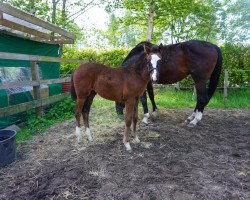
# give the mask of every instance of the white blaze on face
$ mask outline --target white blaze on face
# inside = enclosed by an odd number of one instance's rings
[[[156,70],[157,63],[160,59],[158,55],[156,54],[152,54],[151,57],[151,63],[154,70],[153,71],[151,76],[153,81],[157,81],[157,68]]]

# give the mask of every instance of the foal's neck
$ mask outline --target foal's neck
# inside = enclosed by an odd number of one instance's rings
[[[139,59],[138,58],[138,62],[134,63],[133,68],[134,66],[135,73],[139,75],[143,81],[148,82],[150,78],[150,74],[148,70],[147,63],[146,59],[144,57]]]

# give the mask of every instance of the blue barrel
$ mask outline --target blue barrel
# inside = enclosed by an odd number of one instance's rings
[[[0,167],[3,167],[9,164],[14,161],[14,160],[16,156],[16,145],[15,141],[16,131],[10,130],[0,130]]]

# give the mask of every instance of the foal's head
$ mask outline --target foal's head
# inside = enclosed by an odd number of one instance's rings
[[[161,43],[159,46],[153,45],[150,49],[148,46],[144,45],[144,52],[146,55],[147,64],[149,72],[151,76],[151,78],[153,82],[157,82],[158,81],[159,73],[159,68],[157,66],[158,61],[160,61],[162,57],[161,55],[163,46]]]

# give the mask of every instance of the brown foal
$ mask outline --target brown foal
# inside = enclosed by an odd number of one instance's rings
[[[145,90],[147,85],[150,80],[150,77],[156,69],[157,61],[160,60],[160,50],[158,47],[153,49],[144,46],[144,52],[142,52],[139,59],[126,68],[111,68],[99,63],[85,63],[79,66],[73,73],[72,78],[71,93],[72,97],[76,99],[77,103],[75,112],[76,122],[76,134],[79,142],[81,141],[80,120],[81,114],[83,117],[84,125],[86,129],[86,134],[91,142],[92,140],[92,135],[89,126],[89,112],[94,97],[97,94],[106,99],[114,101],[124,102],[125,106],[125,128],[123,141],[127,151],[132,151],[129,141],[130,128],[132,124],[132,133],[134,136],[137,143],[141,142],[136,132],[136,126],[138,118],[138,100]]]

